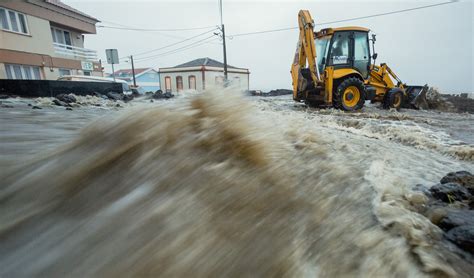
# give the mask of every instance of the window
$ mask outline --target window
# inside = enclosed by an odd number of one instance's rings
[[[21,27],[21,32],[24,33],[28,33],[27,28],[26,20],[25,15],[18,13],[19,22]]]
[[[12,64],[5,64],[5,68],[7,77],[9,79],[14,79],[35,80],[40,80],[41,78],[39,67],[35,66],[22,65]]]
[[[18,79],[24,79],[23,76],[22,71],[22,67],[19,65],[15,65],[11,66],[13,67],[14,74],[17,80]]]
[[[11,25],[11,29],[16,32],[19,32],[18,23],[16,15],[16,13],[12,11],[10,11],[8,12],[9,16]]]
[[[196,77],[193,75],[192,75],[188,77],[189,89],[196,90]]]
[[[6,71],[7,79],[14,79],[11,69],[11,66],[9,65],[5,65]]]
[[[0,18],[1,28],[7,30],[9,30],[9,24],[6,14],[6,10],[0,8]]]
[[[71,71],[68,69],[59,69],[59,76],[70,75],[71,75]]]
[[[34,75],[34,79],[36,80],[40,80],[41,78],[39,67],[32,67]]]
[[[368,77],[370,63],[369,52],[369,44],[367,34],[366,32],[354,32],[354,67],[359,70],[364,78]]]
[[[72,46],[72,42],[70,32],[65,30],[60,29],[53,27],[51,27],[51,32],[54,44],[55,43],[56,43],[64,45]],[[73,49],[70,47],[65,47],[68,49]]]
[[[328,37],[324,37],[316,39],[316,44],[317,62],[318,68],[320,72],[323,72],[325,67],[327,57],[328,49],[329,51],[330,36],[326,36]]]
[[[177,92],[179,92],[183,90],[183,83],[182,76],[177,76],[176,78]]]
[[[349,63],[349,47],[350,37],[349,39],[350,33],[348,32],[336,32],[333,38],[333,41],[331,46],[330,55],[330,65],[334,65],[347,64]]]
[[[26,17],[24,14],[16,12],[17,11],[10,10],[3,8],[0,7],[0,25],[1,29],[2,29],[19,33],[28,34],[28,29]]]
[[[91,76],[91,71],[84,71],[84,76]]]
[[[171,92],[171,77],[167,76],[165,78],[165,92]]]

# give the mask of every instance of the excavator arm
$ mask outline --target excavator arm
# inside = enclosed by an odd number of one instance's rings
[[[316,54],[314,31],[314,22],[308,10],[300,10],[298,14],[299,32],[299,39],[293,63],[291,68],[291,72],[293,84],[293,97],[295,100],[299,100],[298,96],[309,88],[316,86],[321,80],[320,74],[316,62],[317,52]]]
[[[404,85],[402,81],[400,79],[392,70],[387,64],[383,63],[381,65],[383,68],[384,66],[386,70],[397,82],[396,87],[398,87],[402,89],[404,89]]]

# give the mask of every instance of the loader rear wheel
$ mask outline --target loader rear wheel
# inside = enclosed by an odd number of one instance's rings
[[[349,77],[341,82],[338,86],[334,94],[334,99],[335,107],[341,109],[348,111],[352,111],[360,109],[363,107],[365,100],[365,88],[363,82],[359,79],[355,77]]]
[[[398,111],[401,107],[403,102],[403,92],[400,90],[389,90],[383,100],[383,106],[385,109],[394,108]]]

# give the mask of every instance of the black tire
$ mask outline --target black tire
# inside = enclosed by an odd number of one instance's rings
[[[347,111],[352,111],[361,109],[364,105],[365,101],[365,87],[363,81],[356,77],[349,77],[342,81],[337,87],[334,93],[333,97],[334,107]],[[354,87],[358,89],[354,91]]]
[[[306,106],[313,108],[318,108],[320,107],[320,103],[316,101],[305,100],[305,102],[304,102]]]
[[[388,91],[384,97],[383,102],[383,108],[385,109],[394,108],[399,111],[404,101],[404,95],[402,90],[397,88]]]

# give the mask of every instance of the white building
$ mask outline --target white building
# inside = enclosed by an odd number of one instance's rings
[[[217,85],[222,85],[224,80],[224,67],[223,63],[217,61],[209,58],[199,58],[183,64],[168,68],[159,68],[161,89],[165,92],[179,92],[185,90],[196,90],[202,92],[207,88]],[[249,70],[244,68],[239,68],[228,65],[228,80],[230,84],[239,88],[242,90],[248,90],[249,86]]]

